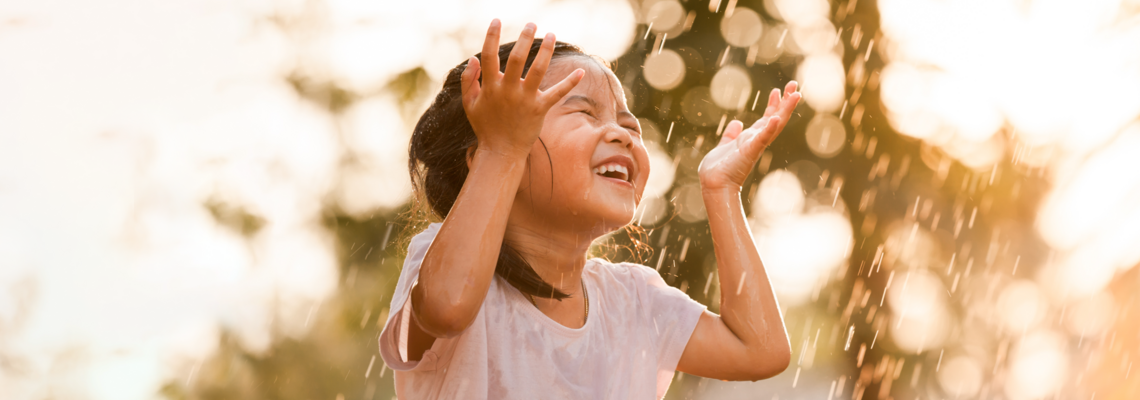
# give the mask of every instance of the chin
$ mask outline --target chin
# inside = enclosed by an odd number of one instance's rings
[[[591,213],[590,217],[596,221],[595,225],[600,234],[605,234],[621,228],[632,222],[636,208],[636,203],[631,199],[623,201],[598,201],[590,207],[595,211]]]
[[[580,229],[589,231],[591,235],[599,236],[607,234],[623,227],[632,222],[635,214],[639,196],[642,190],[643,182],[615,182],[608,178],[595,177],[590,186],[585,186],[580,190],[568,190],[554,195],[554,201],[561,201],[567,210],[573,210],[568,212],[569,221]]]
[[[603,223],[607,232],[618,229],[631,223],[633,220],[634,212],[615,212],[602,217]]]

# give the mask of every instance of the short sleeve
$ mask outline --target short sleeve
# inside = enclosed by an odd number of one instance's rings
[[[393,370],[402,371],[417,369],[429,369],[436,359],[434,354],[425,353],[423,358],[419,361],[409,360],[407,355],[408,327],[410,323],[411,303],[410,298],[411,290],[417,279],[420,266],[430,245],[438,232],[441,224],[433,223],[424,231],[416,235],[411,241],[390,305],[390,313],[379,338],[379,347],[382,358],[386,365]]]
[[[644,279],[645,289],[641,294],[642,300],[648,305],[659,354],[658,365],[659,374],[667,374],[672,375],[701,315],[708,308],[680,290],[667,284],[656,270],[643,265],[626,264]]]

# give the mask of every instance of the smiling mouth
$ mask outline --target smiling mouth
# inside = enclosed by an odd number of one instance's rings
[[[624,166],[617,163],[607,163],[593,169],[593,172],[597,175],[608,178],[620,180],[626,182],[630,182],[630,175],[628,169]]]

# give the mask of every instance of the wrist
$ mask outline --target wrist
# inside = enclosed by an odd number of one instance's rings
[[[738,185],[707,185],[702,182],[701,187],[703,197],[722,198],[735,198],[739,199],[742,191],[742,187]]]
[[[485,162],[508,163],[512,164],[519,163],[524,163],[529,155],[529,152],[525,152],[520,150],[503,147],[495,147],[483,145],[477,145],[472,156],[472,164]]]
[[[468,160],[468,172],[467,181],[488,179],[502,183],[516,183],[523,176],[526,169],[527,157],[514,152],[502,151],[480,147],[475,149]]]
[[[741,189],[738,187],[702,187],[702,197],[707,209],[720,205],[726,205],[732,207],[742,203],[741,194]]]

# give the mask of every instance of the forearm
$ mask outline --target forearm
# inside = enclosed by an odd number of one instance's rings
[[[725,325],[739,338],[746,348],[766,357],[790,351],[785,328],[776,298],[754,242],[749,225],[744,214],[739,190],[726,189],[722,190],[705,190],[703,194],[716,256],[720,287],[720,317]]]
[[[462,189],[421,264],[418,282],[411,292],[415,317],[426,333],[436,337],[454,336],[467,327],[477,314],[486,295],[495,270],[509,214],[526,165],[526,157],[477,149]]]

